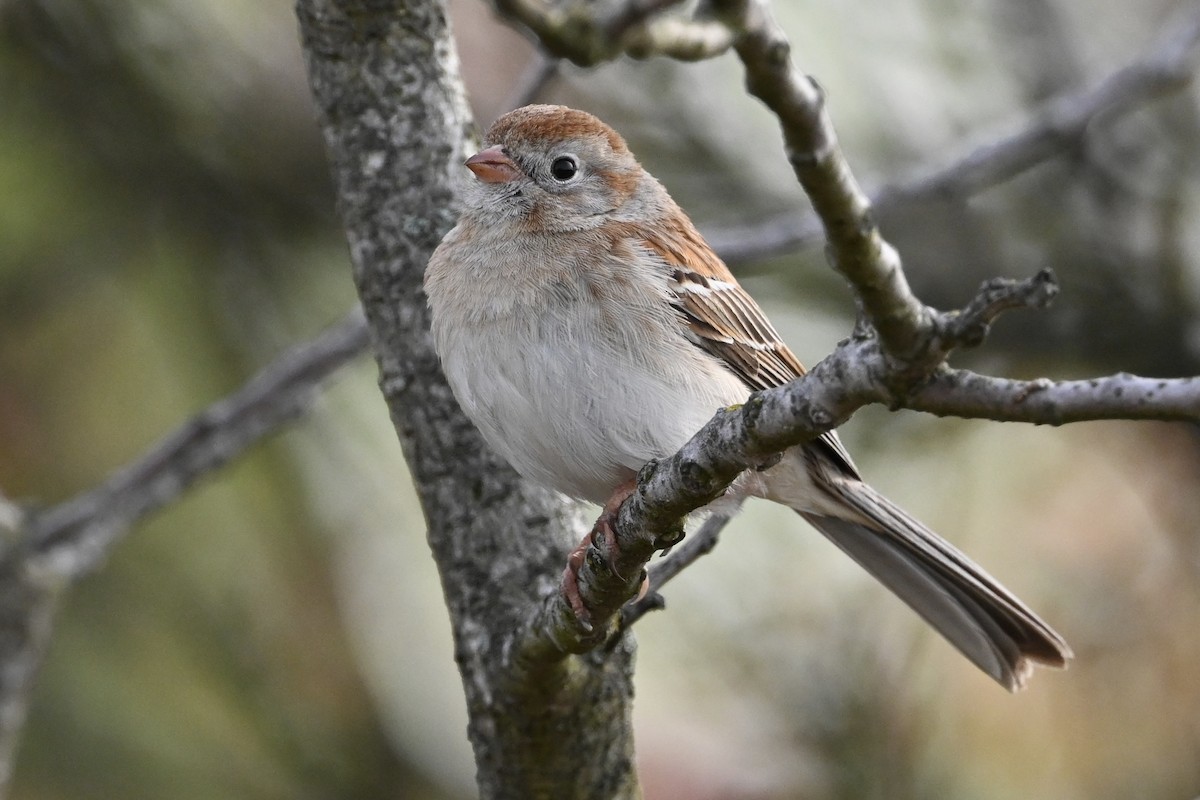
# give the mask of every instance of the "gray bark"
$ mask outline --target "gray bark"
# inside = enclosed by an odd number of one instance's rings
[[[472,130],[444,9],[440,2],[298,0],[297,7],[305,55],[353,261],[354,277],[368,321],[380,372],[380,383],[424,508],[431,547],[440,572],[465,690],[481,795],[486,798],[620,798],[637,796],[630,722],[633,641],[628,635],[583,657],[558,654],[514,665],[501,645],[510,633],[527,622],[543,595],[556,590],[570,543],[569,531],[582,532],[577,509],[556,496],[524,485],[485,445],[458,408],[444,380],[431,345],[421,279],[427,259],[453,221],[456,193]]]
[[[0,558],[0,797],[5,796],[12,777],[16,750],[26,718],[33,687],[50,638],[55,607],[61,585],[54,577],[34,567],[28,559]],[[20,534],[23,514],[0,494],[0,541],[12,541]]]

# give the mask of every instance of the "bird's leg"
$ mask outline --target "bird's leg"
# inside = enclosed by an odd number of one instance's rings
[[[614,527],[618,511],[625,500],[632,494],[636,487],[636,477],[632,477],[617,486],[603,508],[593,527],[583,538],[580,543],[569,555],[563,578],[563,592],[574,613],[581,623],[590,628],[590,614],[579,592],[578,573],[583,564],[588,547],[596,543],[597,535],[604,539],[609,562],[613,565],[620,553],[618,541]],[[644,580],[638,596],[645,593],[649,583]],[[614,568],[613,573],[621,578]]]
[[[610,563],[614,565],[621,552],[615,528],[615,524],[620,507],[628,497],[632,495],[636,488],[636,476],[628,479],[617,486],[604,506],[592,529],[584,539],[584,543],[594,542],[598,534],[604,538]],[[620,574],[613,568],[614,574],[621,578]]]

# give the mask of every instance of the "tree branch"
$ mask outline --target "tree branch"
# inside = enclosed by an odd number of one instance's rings
[[[1200,421],[1200,378],[1165,379],[1141,377],[1124,373],[1092,379],[1065,381],[1042,379],[1024,381],[985,376],[965,370],[944,368],[934,372],[924,383],[907,394],[900,402],[903,407],[936,415],[1053,425],[1102,419]]]
[[[100,485],[52,508],[31,514],[19,543],[9,543],[0,555],[0,561],[35,557],[61,577],[73,579],[95,567],[129,528],[141,518],[176,499],[200,478],[235,459],[266,435],[308,411],[321,384],[342,365],[367,348],[367,328],[358,309],[308,343],[294,348],[259,372],[239,390],[209,406]]]
[[[659,12],[681,4],[682,0],[628,0],[622,3],[597,4],[586,0],[573,0],[567,3],[553,3],[542,0],[494,0],[498,12],[530,29],[550,53],[583,66],[592,66],[624,54],[639,58],[666,56],[685,61],[703,60],[726,52],[732,44],[732,34],[727,26],[715,20]]]
[[[34,682],[51,634],[56,599],[70,582],[100,564],[115,544],[143,517],[175,500],[204,476],[226,464],[285,423],[306,413],[323,382],[337,369],[367,347],[367,329],[358,309],[307,344],[294,348],[270,364],[237,391],[207,408],[97,487],[49,509],[24,513],[0,496],[0,667],[0,797],[4,794]]]
[[[517,640],[515,658],[536,662],[562,652],[582,652],[602,642],[623,602],[633,596],[640,581],[620,577],[638,575],[654,552],[678,543],[682,517],[719,497],[738,474],[771,462],[773,455],[803,443],[841,424],[865,403],[878,403],[938,414],[1048,424],[1110,419],[1140,419],[1200,421],[1200,379],[1163,380],[1121,375],[1084,381],[1012,381],[946,368],[935,369],[918,387],[898,397],[893,386],[898,363],[880,348],[878,340],[868,335],[844,342],[806,375],[788,385],[752,395],[745,405],[721,411],[676,454],[642,469],[635,494],[620,508],[616,526],[619,548],[614,552],[593,545],[579,573],[580,592],[591,614],[593,630],[580,626],[560,593],[553,594]],[[652,598],[630,610],[625,622],[632,623],[656,602]],[[700,542],[689,561],[709,549],[709,542]]]
[[[1029,279],[1019,280],[996,278],[984,282],[971,302],[960,311],[943,312],[931,311],[934,320],[930,330],[936,333],[926,339],[921,360],[909,359],[909,369],[902,371],[907,375],[913,367],[922,373],[943,362],[954,349],[976,347],[982,344],[990,330],[991,325],[1003,312],[1019,309],[1046,309],[1059,294],[1059,286],[1053,270],[1043,269]]]
[[[734,47],[745,68],[747,90],[770,108],[780,121],[789,162],[825,228],[827,256],[834,268],[850,281],[868,319],[887,351],[901,359],[914,355],[921,346],[921,336],[934,323],[930,311],[913,296],[903,272],[899,255],[882,237],[872,215],[869,200],[858,185],[840,149],[831,121],[826,113],[823,93],[815,81],[796,70],[790,59],[790,42],[771,16],[765,0],[715,0],[714,7],[737,33]]]
[[[56,578],[31,567],[26,561],[0,563],[0,691],[0,796],[5,795],[11,780],[16,749],[26,717],[34,683],[50,639],[51,625],[60,583]],[[7,543],[20,540],[24,535],[24,513],[0,494],[0,539]]]

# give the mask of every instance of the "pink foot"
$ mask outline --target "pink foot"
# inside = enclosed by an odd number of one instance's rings
[[[636,487],[636,478],[631,478],[618,486],[605,504],[599,517],[590,532],[585,535],[578,546],[569,555],[563,577],[562,587],[563,593],[576,617],[587,630],[592,630],[590,614],[579,591],[578,573],[584,561],[588,547],[595,543],[598,536],[603,538],[608,549],[610,561],[614,561],[619,554],[620,550],[614,526],[617,513],[621,505],[633,492]],[[645,593],[649,583],[644,580],[638,597]],[[621,577],[614,569],[614,574]]]

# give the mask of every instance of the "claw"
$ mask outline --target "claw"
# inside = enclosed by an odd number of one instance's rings
[[[562,580],[562,592],[581,626],[590,634],[593,630],[590,614],[580,592],[578,574],[584,562],[588,547],[597,543],[598,536],[603,538],[611,569],[618,579],[625,580],[612,565],[621,554],[614,526],[617,513],[621,505],[632,493],[636,486],[636,479],[631,479],[618,486],[606,503],[593,527],[568,557]],[[639,591],[639,599],[648,587],[648,580],[644,579]]]
[[[585,559],[587,549],[592,540],[590,532],[569,555],[563,576],[562,585],[563,594],[579,622],[586,632],[591,633],[593,629],[589,612],[579,591],[578,573]]]

